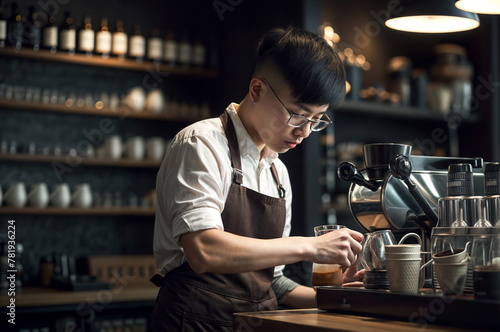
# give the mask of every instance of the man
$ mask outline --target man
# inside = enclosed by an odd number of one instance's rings
[[[324,129],[331,122],[325,113],[343,100],[345,93],[345,75],[342,63],[335,51],[320,37],[299,29],[274,29],[264,36],[259,45],[257,63],[248,93],[239,104],[232,103],[220,117],[201,121],[185,128],[172,140],[157,177],[157,207],[154,240],[154,252],[158,267],[165,276],[158,283],[161,287],[153,314],[152,327],[154,331],[231,331],[233,312],[277,309],[277,302],[290,307],[316,307],[315,289],[299,285],[282,275],[283,266],[304,260],[319,263],[337,263],[345,267],[344,282],[361,277],[354,264],[361,249],[362,234],[348,229],[338,230],[319,237],[289,237],[290,231],[292,193],[288,172],[278,156],[301,143],[313,131]]]

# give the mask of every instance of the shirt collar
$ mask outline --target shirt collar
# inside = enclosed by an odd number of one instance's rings
[[[260,154],[258,149],[250,135],[248,133],[236,111],[238,104],[232,102],[226,109],[233,122],[239,146],[241,156],[245,157],[249,155],[253,158],[259,160]],[[264,149],[264,153],[262,161],[266,162],[269,166],[278,158],[278,154],[270,149],[266,146]]]

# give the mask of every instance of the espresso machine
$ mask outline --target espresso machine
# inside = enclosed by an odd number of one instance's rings
[[[342,162],[338,168],[338,175],[340,179],[351,183],[348,193],[348,202],[349,208],[355,220],[368,232],[390,229],[397,237],[401,237],[410,232],[415,232],[419,234],[422,240],[422,251],[430,254],[431,231],[438,223],[438,202],[440,198],[447,196],[448,182],[448,167],[452,164],[472,164],[473,174],[474,192],[484,192],[484,170],[482,158],[462,158],[417,156],[411,155],[411,145],[388,143],[377,143],[363,145],[363,157],[364,167],[360,169],[350,162]],[[431,275],[430,269],[426,269],[425,279],[430,283]],[[370,277],[369,272],[364,278]]]

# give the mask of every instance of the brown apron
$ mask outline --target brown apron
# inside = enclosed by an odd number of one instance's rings
[[[274,268],[236,274],[195,273],[186,262],[161,278],[158,274],[151,280],[161,288],[153,311],[151,327],[152,331],[233,331],[233,312],[273,310],[277,309],[277,301],[271,286]],[[226,232],[248,237],[263,239],[278,238],[282,236],[286,215],[284,195],[284,189],[280,183],[274,163],[271,169],[279,189],[281,198],[270,197],[241,186],[243,180],[239,148],[233,123],[226,111],[220,117],[229,143],[230,153],[234,176],[221,218]]]

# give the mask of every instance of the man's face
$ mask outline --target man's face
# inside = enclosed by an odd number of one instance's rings
[[[311,120],[325,120],[328,105],[317,105],[303,104],[291,96],[291,89],[284,82],[277,79],[273,82],[272,79],[264,78],[260,80],[262,82],[261,95],[257,109],[257,116],[254,120],[257,138],[272,150],[278,153],[283,153],[301,143],[303,139],[307,138],[311,132],[311,123],[309,122],[301,127],[294,127],[287,125],[291,115],[299,115]]]

